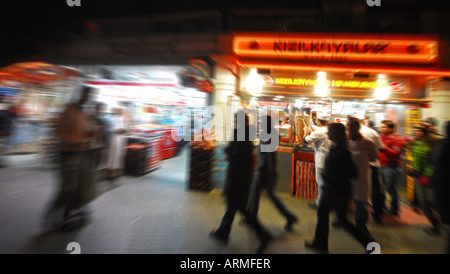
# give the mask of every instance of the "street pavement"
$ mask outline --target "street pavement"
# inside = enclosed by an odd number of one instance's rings
[[[98,197],[90,204],[93,211],[92,219],[83,226],[73,230],[48,232],[43,231],[43,214],[55,190],[55,186],[58,182],[57,169],[49,164],[44,164],[36,154],[6,156],[7,167],[0,168],[0,254],[65,254],[74,251],[69,243],[75,242],[81,254],[255,254],[259,241],[249,228],[240,222],[241,216],[237,213],[228,244],[224,245],[209,236],[210,231],[218,226],[225,211],[225,205],[221,190],[203,191],[189,189],[187,184],[188,154],[186,149],[181,155],[164,161],[159,169],[140,177],[126,175],[113,182],[103,181],[98,183]],[[380,254],[440,254],[445,248],[444,236],[440,235],[429,235],[423,231],[429,224],[424,216],[413,211],[403,202],[399,218],[386,216],[384,224],[369,223],[368,228],[380,246]],[[262,197],[259,214],[260,220],[275,238],[266,249],[265,254],[312,254],[316,253],[304,246],[304,241],[313,237],[316,223],[316,211],[308,207],[309,200],[291,196],[287,193],[278,193],[288,207],[296,213],[299,219],[290,233],[284,230],[285,221],[265,195]],[[329,249],[332,254],[364,254],[367,250],[342,229],[330,227]]]

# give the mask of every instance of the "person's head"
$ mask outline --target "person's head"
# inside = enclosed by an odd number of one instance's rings
[[[97,102],[95,106],[96,114],[99,115],[105,112],[107,107],[107,105],[105,103],[101,102]]]
[[[93,88],[88,86],[83,86],[81,89],[81,95],[79,100],[79,104],[82,105],[89,101],[93,93]]]
[[[323,127],[323,126],[327,126],[328,122],[328,120],[326,119],[322,119],[318,118],[317,120],[318,122],[318,126]]]
[[[336,143],[336,144],[344,147],[347,148],[347,139],[346,130],[344,125],[340,123],[329,123],[327,127],[328,127],[328,133],[327,133],[330,140]]]
[[[425,122],[420,122],[420,123],[414,126],[415,132],[414,130],[415,138],[417,139],[421,139],[426,138],[429,132],[429,125]]]
[[[262,115],[260,118],[260,127],[261,131],[260,134],[261,148],[261,152],[272,152],[277,150],[279,142],[279,135],[277,131],[276,131],[274,127],[274,123],[276,123],[277,117],[273,117],[270,115]]]
[[[385,135],[388,135],[393,133],[395,129],[395,124],[390,120],[383,120],[382,122],[381,120],[380,129],[381,133]]]
[[[327,125],[329,122],[329,117],[325,115],[320,114],[320,115],[317,116],[317,124],[319,127],[323,127],[327,126]]]
[[[241,110],[243,109],[239,110],[235,113],[235,128],[239,128],[240,126],[241,125],[247,127],[249,126],[250,122],[249,114],[244,111],[246,110]]]
[[[359,121],[355,120],[357,121],[353,121],[347,122],[347,128],[351,139],[355,139],[361,136],[359,131],[361,126]]]
[[[349,127],[352,122],[356,122],[360,123],[360,120],[354,116],[347,115],[349,116],[347,116],[346,127],[349,128]]]
[[[425,122],[428,123],[429,127],[429,129],[431,132],[435,132],[437,131],[438,121],[436,118],[432,117],[429,117],[425,119]]]

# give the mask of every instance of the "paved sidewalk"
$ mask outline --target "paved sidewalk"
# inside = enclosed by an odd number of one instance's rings
[[[164,161],[160,169],[141,177],[126,176],[114,183],[102,182],[98,185],[102,193],[92,204],[94,213],[92,221],[77,230],[66,232],[61,231],[42,234],[42,214],[53,193],[56,180],[56,170],[50,166],[42,165],[31,155],[9,156],[8,160],[9,166],[0,170],[0,254],[48,254],[70,253],[66,250],[70,242],[79,242],[82,254],[253,254],[258,246],[258,240],[246,226],[239,223],[240,215],[235,220],[229,242],[226,247],[208,236],[209,232],[218,226],[225,209],[225,204],[220,190],[205,192],[187,189],[186,178],[187,157],[185,153],[181,156]],[[385,219],[386,224],[382,225],[371,223],[367,226],[380,245],[382,254],[438,254],[444,250],[443,236],[431,236],[422,231],[428,224],[424,216],[418,215],[406,206],[402,206],[401,217]],[[288,206],[296,213],[299,219],[292,232],[287,232],[283,229],[285,221],[266,197],[262,196],[259,219],[276,238],[264,253],[271,254],[310,254],[314,252],[304,247],[304,241],[313,237],[316,220],[316,212],[308,207],[309,200],[294,198],[285,193],[279,193]],[[343,230],[338,228],[331,228],[329,248],[333,254],[363,254],[366,250]]]

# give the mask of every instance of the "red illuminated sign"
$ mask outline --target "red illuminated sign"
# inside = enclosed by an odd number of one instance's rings
[[[384,62],[411,63],[430,63],[435,62],[438,56],[438,41],[429,37],[425,38],[421,36],[381,36],[329,35],[316,35],[304,34],[295,35],[281,34],[268,35],[248,34],[235,34],[234,38],[233,49],[235,54],[241,57],[253,57],[287,59],[320,60],[355,61]]]

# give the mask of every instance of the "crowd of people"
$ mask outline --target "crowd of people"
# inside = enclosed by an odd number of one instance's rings
[[[405,153],[411,153],[410,162],[406,163],[406,173],[414,179],[415,201],[430,223],[426,231],[433,235],[444,234],[448,242],[445,252],[450,254],[450,196],[449,189],[450,121],[445,122],[445,136],[437,133],[437,119],[429,118],[414,125],[414,138],[405,138],[396,133],[396,122],[389,120],[382,120],[378,131],[370,126],[367,120],[349,116],[345,125],[341,123],[329,123],[329,117],[319,116],[316,127],[311,119],[312,133],[304,138],[304,143],[312,145],[315,150],[315,167],[318,196],[316,202],[309,205],[317,211],[317,223],[313,239],[305,242],[305,246],[321,253],[328,253],[329,221],[331,211],[336,214],[332,227],[341,226],[358,240],[365,249],[369,243],[376,242],[367,226],[371,216],[375,223],[382,223],[385,215],[400,216],[401,205],[399,197],[398,182],[403,170]],[[120,107],[114,108],[112,117],[104,117],[107,105],[97,101],[93,112],[86,111],[86,104],[91,100],[94,90],[84,85],[79,101],[67,105],[57,120],[56,135],[59,141],[59,179],[57,190],[45,213],[45,227],[50,230],[82,224],[90,218],[92,210],[88,206],[96,196],[95,184],[99,179],[100,171],[106,171],[109,179],[122,175],[125,157],[125,140],[122,136],[130,130],[130,115]],[[286,220],[284,227],[289,232],[298,219],[295,213],[291,211],[275,193],[279,174],[276,152],[258,152],[258,164],[254,164],[254,145],[250,137],[251,127],[248,114],[242,110],[235,114],[234,140],[229,143],[225,150],[229,164],[224,190],[227,206],[226,211],[218,228],[209,234],[224,243],[228,241],[235,215],[239,211],[244,217],[243,222],[254,230],[260,241],[257,253],[263,253],[273,238],[260,222],[258,215],[261,191],[266,190],[269,198]],[[275,129],[270,115],[262,117],[261,130],[270,135]],[[6,144],[13,126],[11,122],[0,131],[0,148]],[[239,130],[245,131],[245,141],[237,140]],[[10,112],[2,111],[2,121],[7,121],[5,114]],[[347,217],[352,211],[354,222]],[[263,139],[262,144],[272,142]],[[20,109],[15,109],[16,117]]]
[[[382,120],[378,132],[368,120],[349,116],[346,123],[328,123],[329,117],[318,117],[318,122],[310,135],[305,137],[304,143],[314,145],[316,180],[318,187],[318,196],[315,203],[310,203],[310,207],[317,210],[317,221],[314,238],[305,242],[305,246],[321,253],[328,253],[329,215],[334,211],[335,219],[331,226],[340,226],[350,233],[366,249],[371,242],[376,242],[367,226],[371,216],[375,223],[381,224],[385,215],[400,217],[401,204],[399,196],[399,179],[403,172],[403,166],[407,166],[407,174],[414,179],[416,201],[424,215],[428,218],[430,225],[425,231],[434,235],[443,234],[447,240],[446,254],[450,253],[449,209],[450,211],[448,173],[450,169],[449,156],[449,140],[450,120],[445,123],[446,136],[436,133],[436,119],[429,118],[414,126],[414,138],[401,137],[396,130],[396,122],[389,120]],[[260,239],[259,253],[263,252],[272,238],[258,220],[259,195],[262,189],[266,188],[270,198],[287,221],[285,228],[291,230],[293,224],[299,220],[274,194],[278,173],[275,153],[259,152],[256,176],[253,176],[252,157],[252,143],[247,138],[245,142],[240,142],[233,139],[226,149],[230,165],[228,170],[224,193],[228,202],[227,210],[218,229],[209,234],[225,243],[227,243],[235,213],[239,210],[245,217],[244,222],[256,231]],[[410,151],[412,161],[405,163],[403,156]],[[349,212],[353,212],[354,223],[348,219]],[[263,127],[264,123],[260,126],[263,131],[274,129]],[[245,129],[247,133],[249,126],[247,122]]]

